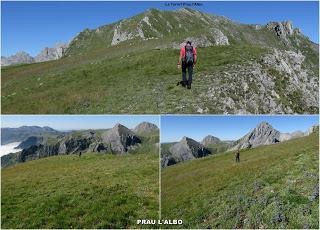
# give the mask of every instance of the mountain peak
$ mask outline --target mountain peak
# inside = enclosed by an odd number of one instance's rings
[[[272,127],[268,122],[264,121],[259,124],[252,130],[243,137],[237,141],[237,144],[233,147],[230,149],[233,150],[247,148],[251,148],[259,146],[264,145],[272,144],[280,142],[281,137],[281,133],[277,130]]]
[[[108,130],[102,134],[102,138],[104,143],[111,146],[111,150],[115,153],[122,153],[126,152],[130,149],[136,147],[137,144],[142,142],[141,141],[130,129],[119,123],[117,123],[113,128]]]
[[[138,124],[133,130],[134,132],[138,134],[141,133],[149,133],[160,129],[154,124],[149,122],[142,122]]]
[[[181,162],[187,160],[189,160],[206,156],[210,154],[211,152],[198,142],[188,137],[184,136],[180,141],[172,146],[171,146],[169,150],[172,155],[174,162]]]
[[[207,146],[211,144],[216,144],[221,142],[222,141],[218,138],[211,135],[207,135],[201,142],[201,144],[204,144],[202,145]]]
[[[262,121],[262,122],[258,124],[256,128],[273,128],[268,122],[264,121]]]

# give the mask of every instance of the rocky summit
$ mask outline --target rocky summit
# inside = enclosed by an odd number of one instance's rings
[[[258,146],[271,144],[280,142],[280,132],[274,129],[270,124],[266,122],[261,122],[257,127],[252,130],[247,134],[236,142],[236,144],[230,149],[233,150],[247,148],[253,148]]]
[[[198,158],[204,157],[212,153],[208,150],[208,149],[198,142],[188,137],[183,137],[179,142],[170,147],[169,151],[170,155],[163,157],[161,163],[163,168],[164,167],[169,166],[177,163]]]
[[[150,133],[152,132],[159,131],[159,129],[155,124],[147,122],[143,122],[139,124],[133,129],[133,133],[134,132],[138,134]]]
[[[205,146],[210,146],[208,145],[214,144],[221,143],[221,140],[218,138],[211,135],[209,135],[205,137],[201,142],[201,144]]]
[[[1,66],[6,66],[18,64],[27,64],[32,63],[34,62],[34,58],[27,53],[23,51],[19,52],[18,52],[14,55],[7,57],[1,56]]]
[[[68,44],[57,44],[57,45],[51,48],[47,47],[40,51],[41,52],[34,57],[33,57],[29,54],[23,51],[19,52],[14,55],[13,55],[6,57],[2,56],[1,59],[1,66],[7,66],[21,64],[28,64],[32,63],[43,62],[52,60],[56,60],[62,57],[64,54],[68,46]]]
[[[126,127],[120,124],[116,124],[113,128],[107,131],[102,134],[102,138],[103,142],[110,146],[111,150],[112,151],[116,153],[121,153],[126,152],[130,149],[134,148],[137,144],[141,143],[141,138],[137,137],[135,133]]]
[[[20,152],[12,153],[1,157],[1,166],[6,167],[14,164],[51,156],[85,153],[92,153],[125,154],[137,149],[141,146],[150,144],[154,147],[156,143],[147,143],[148,140],[144,141],[137,134],[121,124],[116,124],[112,129],[95,131],[97,130],[91,130],[73,131],[66,133],[44,133],[43,135],[39,134],[36,136],[28,136],[19,146],[19,148],[24,149]],[[144,135],[148,136],[145,132]]]

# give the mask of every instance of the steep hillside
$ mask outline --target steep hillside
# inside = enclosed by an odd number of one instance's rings
[[[2,228],[24,228],[33,229],[62,228],[66,229],[77,228],[106,228],[154,228],[158,226],[136,225],[136,219],[157,219],[159,207],[159,170],[158,155],[147,152],[140,152],[140,154],[130,155],[103,155],[95,153],[84,154],[80,157],[73,155],[56,156],[28,162],[7,168],[1,170],[1,220]]]
[[[182,226],[176,225],[175,228],[293,228],[301,229],[306,228],[319,229],[319,164],[319,133],[314,133],[309,136],[287,141],[276,145],[263,146],[252,149],[241,150],[240,163],[235,163],[234,153],[219,154],[178,164],[162,170],[161,187],[162,219],[181,219],[185,222]]]
[[[289,22],[271,22],[266,25],[247,25],[234,22],[224,17],[213,15],[190,9],[182,9],[175,11],[163,11],[152,9],[133,17],[95,29],[82,31],[71,41],[62,58],[58,60],[28,65],[6,67],[2,71],[2,113],[157,113],[293,113],[318,113],[318,45],[313,43]],[[179,53],[178,49],[186,40],[191,40],[198,49],[198,62],[196,67],[193,88],[189,92],[176,85],[181,77],[176,65]]]

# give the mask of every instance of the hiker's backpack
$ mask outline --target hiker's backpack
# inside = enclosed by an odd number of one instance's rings
[[[193,46],[185,46],[185,61],[187,65],[192,65],[194,62],[194,57]]]

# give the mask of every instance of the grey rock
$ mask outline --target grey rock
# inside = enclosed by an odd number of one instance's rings
[[[49,47],[44,48],[39,54],[35,56],[34,60],[36,61],[34,62],[42,62],[46,61],[55,60],[60,58],[63,57],[64,53],[68,46],[67,44],[57,44],[56,46],[52,48],[47,48]]]
[[[304,224],[303,227],[303,229],[310,229],[310,228],[309,224]]]
[[[138,134],[145,134],[157,131],[159,131],[159,128],[154,124],[147,122],[143,122],[139,124],[133,129],[134,134],[135,133]]]
[[[305,135],[302,131],[296,131],[292,133],[280,133],[279,141],[281,142],[297,138],[302,137]]]
[[[209,135],[205,137],[201,142],[201,144],[205,146],[210,146],[208,145],[214,144],[221,143],[221,140],[218,138],[211,135]]]
[[[113,153],[124,153],[131,149],[133,149],[139,145],[137,144],[141,143],[141,141],[139,137],[132,131],[126,127],[120,124],[116,124],[113,128],[107,131],[102,134],[102,138],[103,142],[107,144]]]
[[[187,137],[183,137],[180,141],[172,146],[171,146],[169,150],[172,155],[171,156],[174,160],[176,162],[180,162],[197,158],[200,158],[208,155],[212,153],[206,148],[202,145],[196,141],[192,139]],[[171,161],[173,162],[172,158]]]
[[[19,52],[18,52],[14,55],[7,57],[1,56],[1,66],[5,66],[21,64],[27,64],[32,63],[34,62],[34,58],[30,55],[27,53],[23,51]]]
[[[37,62],[41,62],[59,59],[64,55],[67,48],[68,48],[69,44],[57,44],[55,47],[51,48],[45,47],[40,53],[34,57],[23,51],[19,52],[14,55],[7,57],[2,56],[1,59],[1,66],[5,66],[21,64],[29,64]]]
[[[284,214],[282,213],[278,213],[272,218],[272,222],[275,223],[286,222],[286,218]]]
[[[311,126],[306,132],[305,135],[309,135],[316,132],[319,132],[319,125],[315,125]]]
[[[293,30],[292,23],[291,21],[286,21],[282,22],[269,22],[266,26],[268,29],[274,31],[276,34],[278,36],[285,39],[287,36],[291,36],[293,34]]]
[[[310,200],[311,202],[316,201],[319,197],[319,185],[318,183],[315,187],[315,188],[310,198]]]
[[[242,149],[247,148],[253,148],[258,146],[272,144],[280,142],[280,132],[274,129],[270,124],[266,122],[262,122],[255,128],[239,140],[236,143],[230,150]]]

